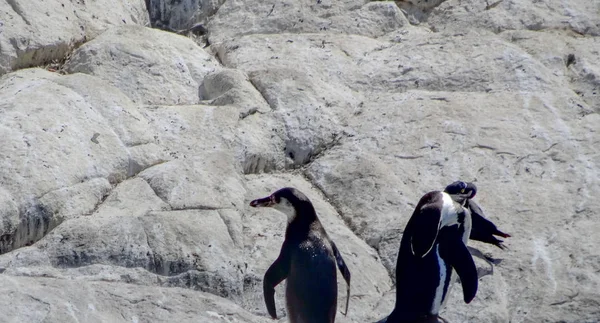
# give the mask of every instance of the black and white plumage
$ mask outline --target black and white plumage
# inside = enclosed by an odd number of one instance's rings
[[[479,241],[494,245],[502,249],[506,248],[503,244],[504,241],[495,237],[495,235],[505,238],[507,238],[511,236],[499,230],[493,222],[485,218],[484,214],[481,208],[473,201],[473,197],[476,195],[477,189],[473,183],[460,181],[456,181],[445,188],[444,192],[448,193],[455,201],[471,212],[472,222],[472,228],[470,236],[470,239]]]
[[[466,246],[471,230],[471,219],[470,212],[454,201],[449,194],[437,190],[426,194],[421,198],[405,228],[402,238],[396,268],[396,301],[394,309],[387,319],[379,322],[395,323],[402,322],[435,322],[438,318],[438,314],[445,302],[452,282],[454,271],[459,275],[462,285],[464,302],[469,303],[475,297],[478,286],[478,280],[477,271],[473,260]]]
[[[294,323],[334,323],[337,309],[337,282],[336,263],[347,284],[346,316],[348,309],[348,304],[350,293],[350,273],[335,243],[330,239],[318,218],[315,210],[309,199],[296,188],[283,188],[264,198],[254,200],[249,204],[253,207],[272,207],[287,215],[288,223],[283,244],[279,256],[266,272],[263,283],[264,296],[267,309],[272,318],[277,318],[274,298],[275,286],[286,278],[286,300],[289,322]]]

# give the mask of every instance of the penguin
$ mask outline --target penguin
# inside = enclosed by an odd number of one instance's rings
[[[445,304],[449,290],[453,281],[454,271],[460,277],[463,293],[463,299],[465,303],[470,303],[476,295],[478,287],[478,276],[474,261],[466,246],[471,230],[471,216],[469,210],[454,201],[448,193],[437,191],[433,191],[424,195],[420,200],[406,226],[402,237],[396,267],[396,302],[392,313],[385,319],[379,322],[396,323],[409,323],[436,322],[440,321],[439,312]]]
[[[504,241],[494,237],[494,235],[507,238],[512,236],[499,230],[494,223],[485,218],[482,209],[472,200],[477,192],[477,188],[473,183],[460,181],[455,182],[450,184],[445,188],[444,192],[450,195],[453,199],[471,212],[472,222],[472,228],[470,236],[470,239],[475,240],[494,245],[501,249],[506,249],[506,247],[503,243]]]
[[[288,187],[278,190],[269,196],[251,201],[249,206],[256,207],[271,207],[287,215],[288,223],[285,234],[285,238],[278,257],[267,270],[263,282],[263,290],[266,306],[269,314],[273,319],[277,318],[274,298],[275,286],[286,278],[286,303],[290,323],[334,323],[337,307],[337,285],[336,264],[347,284],[346,311],[344,315],[348,313],[351,274],[342,257],[336,245],[329,237],[321,223],[311,202],[303,193],[294,188]]]

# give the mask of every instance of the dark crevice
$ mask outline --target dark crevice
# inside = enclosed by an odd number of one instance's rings
[[[0,235],[0,255],[23,247],[31,246],[42,239],[66,220],[58,216],[40,201],[44,196],[53,192],[66,189],[81,183],[76,184],[55,189],[47,192],[41,195],[37,198],[31,204],[20,207],[19,216],[19,223],[14,231]],[[79,216],[88,216],[95,213],[112,191],[112,189],[103,195],[100,199],[94,206],[92,211],[88,213]],[[91,178],[86,181],[96,179]]]
[[[335,134],[332,140],[315,148],[308,156],[306,161],[304,161],[298,164],[290,165],[287,169],[292,169],[305,167],[309,167],[313,162],[329,152],[329,151],[342,144],[342,140],[348,136],[344,131],[340,134]],[[286,145],[285,150],[288,158],[294,159],[294,151]]]
[[[150,181],[142,177],[139,177],[145,180],[148,185],[153,191],[157,197],[158,197],[166,204],[172,209],[172,207],[167,198],[162,196],[159,192],[158,189],[153,186],[150,182]]]
[[[218,215],[225,225],[227,229],[230,238],[234,244],[238,247],[244,247],[236,237],[234,229],[233,230],[231,221],[218,210],[217,211]]]
[[[263,114],[263,113],[259,111],[257,107],[253,107],[247,111],[241,112],[240,113],[239,119],[242,120],[248,117],[249,116],[259,113],[257,114]]]
[[[81,215],[83,216],[89,216],[95,214],[102,205],[110,195],[112,192],[114,188],[114,187],[104,195],[102,196],[100,200],[94,207],[92,211],[86,214]]]
[[[19,211],[19,223],[13,232],[4,234],[0,236],[0,255],[22,247],[30,246],[41,239],[52,229],[57,226],[56,219],[50,210],[47,209],[37,198],[32,204],[21,207]]]
[[[267,103],[271,110],[272,111],[276,110],[276,108],[267,98],[263,92],[259,88],[256,84],[255,80],[249,74],[248,76],[249,82],[256,90],[261,96],[266,103]]]
[[[32,25],[31,24],[27,19],[24,14],[22,9],[21,9],[19,4],[15,1],[17,0],[6,0],[7,4],[9,4],[11,8],[17,15],[21,17],[24,22],[28,25]]]

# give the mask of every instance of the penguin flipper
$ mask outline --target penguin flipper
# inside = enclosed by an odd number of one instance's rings
[[[279,256],[270,266],[265,274],[263,281],[263,292],[266,306],[269,314],[273,319],[277,319],[274,297],[275,287],[289,275],[290,262],[289,253],[284,242]]]
[[[454,268],[460,278],[462,286],[464,300],[467,304],[471,302],[477,293],[478,285],[478,275],[476,267],[470,252],[457,234],[451,234],[440,237],[439,247],[440,256],[449,264]]]
[[[420,258],[424,257],[432,250],[439,232],[441,219],[441,209],[433,203],[428,203],[415,210],[409,221],[413,231],[417,230],[418,234],[413,234],[410,239],[411,250],[413,255]],[[429,194],[427,194],[421,199],[423,200]]]
[[[472,200],[467,200],[466,207],[470,210],[472,219],[472,228],[470,238],[471,239],[495,245],[501,249],[505,249],[505,247],[502,243],[503,241],[496,238],[492,235],[502,236],[500,237],[507,238],[512,236],[503,232],[498,229],[495,224],[486,218],[485,217],[480,207]]]
[[[345,311],[344,316],[346,316],[348,312],[350,293],[351,283],[350,285],[351,276],[350,272],[343,259],[337,247],[333,241],[331,241],[331,245],[336,261],[338,267],[344,279],[347,284],[347,292],[346,307]]]

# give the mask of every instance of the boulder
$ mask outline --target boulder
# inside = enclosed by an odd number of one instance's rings
[[[589,1],[422,1],[312,0],[146,1],[154,26],[175,32],[150,29],[139,1],[109,6],[102,0],[64,3],[48,0],[38,4],[9,0],[0,12],[0,169],[0,284],[5,292],[0,297],[0,310],[9,321],[112,322],[269,322],[262,294],[262,277],[279,252],[286,226],[285,216],[274,210],[250,208],[248,202],[287,185],[298,188],[311,199],[327,232],[337,244],[353,276],[349,316],[337,315],[337,322],[374,322],[391,313],[395,299],[394,273],[402,231],[421,195],[460,179],[476,182],[477,200],[487,217],[512,236],[505,241],[508,251],[471,240],[471,252],[489,257],[491,263],[475,258],[480,280],[478,295],[469,305],[462,302],[461,287],[453,287],[441,316],[452,322],[594,322],[598,319],[600,275],[598,221],[600,123],[597,5]],[[195,41],[176,34],[178,29],[200,21],[208,33]],[[282,283],[275,292],[280,322],[287,321]],[[345,283],[338,274],[338,311],[345,306]],[[48,72],[39,68],[10,71],[55,60]]]
[[[280,1],[270,0],[255,1],[250,5],[243,0],[225,1],[208,25],[210,43],[214,44],[244,35],[289,33],[294,34],[311,33],[354,34],[377,37],[406,25],[408,22],[398,7],[392,2],[381,1],[373,2],[366,0],[348,0],[344,1],[322,0],[318,1],[308,0],[293,1],[289,0]]]
[[[34,2],[26,0],[10,0],[0,4],[0,58],[0,75],[22,68],[49,64],[55,61],[64,61],[66,55],[79,45],[95,37],[110,26],[131,25],[145,25],[149,23],[149,17],[143,0],[138,0],[115,3],[109,0],[87,1],[69,1],[49,0],[41,2]]]
[[[203,99],[200,94],[200,87],[206,75],[215,71],[219,68],[219,63],[210,55],[188,38],[171,33],[139,26],[123,26],[109,29],[94,39],[75,50],[70,58],[64,65],[64,70],[68,73],[83,73],[96,76],[117,87],[136,103],[141,104],[181,105],[198,103]],[[169,84],[167,89],[164,84]]]
[[[579,35],[600,36],[600,22],[596,19],[598,12],[598,4],[583,0],[577,0],[566,2],[554,0],[533,3],[525,0],[507,1],[500,0],[483,2],[482,1],[463,1],[458,5],[451,1],[445,1],[431,11],[426,16],[427,25],[437,30],[460,31],[467,29],[489,30],[495,33],[500,33],[504,31],[517,30],[547,31],[556,30],[568,30]]]
[[[79,74],[64,76],[39,69],[30,69],[4,75],[0,80],[1,85],[0,99],[3,103],[0,131],[3,149],[1,154],[0,181],[18,208],[19,216],[8,216],[8,224],[4,227],[1,251],[5,252],[35,242],[64,219],[90,213],[108,192],[111,184],[119,182],[130,176],[129,169],[130,160],[127,148],[119,135],[127,142],[141,144],[149,140],[143,133],[146,129],[143,118],[129,100],[112,86],[89,79],[93,77]],[[98,95],[119,93],[111,99],[97,98]],[[95,85],[95,94],[80,85]]]
[[[0,285],[10,288],[13,292],[0,294],[0,306],[4,318],[9,321],[38,322],[48,321],[59,322],[169,322],[175,320],[179,322],[237,322],[260,323],[269,322],[266,318],[251,315],[232,302],[208,293],[202,293],[180,288],[162,288],[106,282],[87,282],[80,280],[71,280],[35,277],[13,277],[0,274]]]
[[[147,4],[152,26],[162,29],[180,30],[188,28],[199,22],[206,22],[208,18],[214,14],[226,0],[147,0]]]

